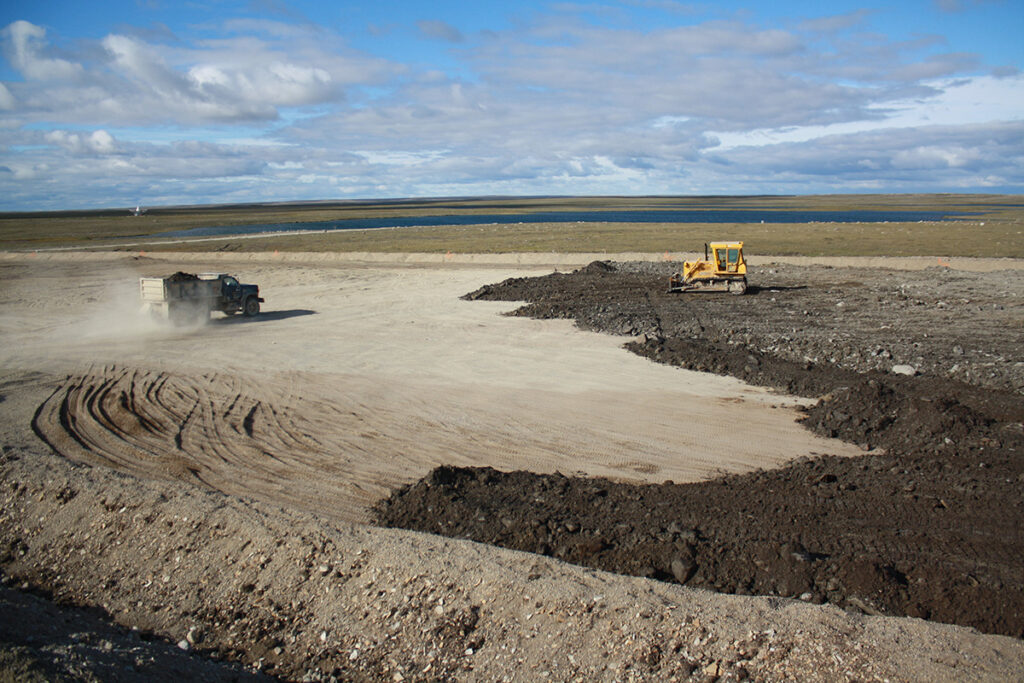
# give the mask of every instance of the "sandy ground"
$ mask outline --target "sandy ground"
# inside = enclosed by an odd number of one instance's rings
[[[797,401],[729,378],[666,368],[621,351],[624,339],[579,331],[568,321],[531,321],[500,316],[515,305],[460,301],[458,297],[483,284],[524,272],[523,268],[319,265],[216,262],[216,266],[261,286],[266,302],[259,320],[214,315],[209,325],[184,331],[158,325],[138,315],[135,292],[138,274],[165,274],[211,265],[121,257],[114,261],[54,260],[38,266],[5,264],[2,367],[71,377],[41,414],[41,431],[64,454],[142,474],[197,479],[222,491],[284,503],[349,521],[365,521],[364,509],[396,486],[418,479],[440,463],[591,475],[651,482],[701,480],[720,473],[775,466],[789,459],[821,453],[855,454],[853,446],[816,437],[795,424]],[[75,415],[73,430],[61,416],[62,409]],[[121,396],[146,397],[121,405]]]
[[[0,392],[3,396],[4,564],[12,575],[34,580],[76,602],[102,606],[123,625],[140,624],[174,643],[199,627],[214,650],[253,666],[313,681],[333,670],[398,681],[437,676],[476,680],[650,680],[699,675],[780,679],[1006,679],[1024,675],[1024,653],[1018,641],[915,620],[868,617],[786,600],[720,596],[640,579],[617,577],[477,544],[361,526],[367,505],[442,463],[598,475],[638,481],[688,481],[775,465],[806,454],[856,454],[849,444],[816,438],[795,424],[795,400],[730,379],[656,365],[620,349],[623,339],[582,332],[567,322],[501,317],[514,305],[461,301],[457,298],[487,282],[551,269],[527,265],[446,264],[440,266],[213,257],[25,256],[0,259]],[[134,296],[138,275],[220,269],[260,285],[267,302],[258,321],[220,317],[197,329],[171,330],[138,317]],[[80,469],[49,455],[26,424],[39,404],[37,432],[66,456],[140,475],[141,479],[112,476],[105,468]],[[277,621],[255,620],[269,609]],[[728,447],[708,448],[720,436]]]

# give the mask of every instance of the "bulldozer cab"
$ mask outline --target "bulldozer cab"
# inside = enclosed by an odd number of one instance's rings
[[[740,242],[732,243],[714,243],[706,244],[706,259],[707,261],[708,251],[712,252],[714,257],[713,260],[717,272],[724,273],[734,273],[745,272],[745,268],[741,270],[741,266],[745,265],[743,259],[742,248],[744,243]]]

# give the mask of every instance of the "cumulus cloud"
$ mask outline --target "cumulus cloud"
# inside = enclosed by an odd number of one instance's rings
[[[204,50],[192,51],[188,69],[168,65],[156,49],[124,36],[108,36],[102,43],[111,55],[117,72],[134,83],[136,94],[155,100],[164,100],[181,118],[238,119],[275,119],[279,108],[327,103],[340,98],[342,94],[340,86],[326,68],[289,60],[286,55],[278,55],[266,45],[250,41],[248,45],[238,47],[248,52],[235,53],[221,44],[209,52]]]
[[[673,193],[953,189],[973,183],[1024,188],[1021,117],[1024,78],[1015,69],[986,77],[979,56],[949,51],[937,36],[897,42],[862,32],[868,10],[796,21],[782,29],[735,19],[684,23],[653,30],[589,21],[572,9],[534,17],[505,30],[470,35],[440,21],[410,23],[424,45],[441,39],[446,60],[456,60],[461,79],[434,68],[400,64],[350,49],[335,33],[301,22],[236,19],[195,37],[164,41],[156,34],[125,29],[81,43],[80,53],[52,52],[43,28],[19,21],[2,30],[4,54],[25,79],[0,84],[0,145],[8,150],[0,192],[10,203],[57,200],[87,206],[106,193],[121,203],[183,202],[429,194]]]
[[[55,130],[44,133],[43,137],[46,142],[60,147],[74,154],[93,154],[106,155],[117,151],[117,145],[113,136],[104,130],[97,130],[89,134],[82,134],[59,130]]]
[[[83,47],[79,62],[47,56],[46,30],[29,22],[17,21],[3,29],[2,37],[5,57],[25,76],[26,82],[5,84],[6,96],[0,91],[0,108],[14,109],[21,115],[48,121],[128,125],[160,122],[182,124],[278,119],[281,108],[323,105],[343,101],[346,86],[379,83],[402,68],[384,60],[346,51],[333,43],[337,39],[314,27],[292,26],[266,21],[238,25],[251,31],[243,37],[209,39],[185,46],[148,42],[138,35],[113,33]]]
[[[45,56],[48,45],[45,39],[46,33],[45,29],[22,20],[11,23],[2,30],[5,56],[12,65],[28,79],[48,81],[73,80],[79,78],[83,72],[82,66],[64,59]]]

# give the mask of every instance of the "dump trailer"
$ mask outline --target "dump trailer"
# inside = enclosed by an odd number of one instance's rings
[[[222,273],[205,273],[195,274],[179,272],[167,277],[140,277],[140,295],[143,307],[155,317],[168,320],[174,325],[185,325],[201,323],[208,319],[211,311],[220,311],[228,315],[241,311],[246,316],[256,316],[264,299],[259,296],[258,285],[240,283],[235,277]]]
[[[727,292],[739,295],[745,293],[747,288],[746,265],[743,255],[743,242],[714,242],[705,244],[705,256],[703,260],[689,261],[684,262],[682,270],[670,276],[669,292]]]

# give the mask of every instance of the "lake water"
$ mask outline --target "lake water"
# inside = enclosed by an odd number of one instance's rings
[[[980,214],[976,213],[932,211],[880,211],[864,210],[834,211],[733,209],[715,210],[643,210],[593,211],[559,211],[506,214],[464,214],[351,219],[311,222],[254,224],[229,226],[211,226],[161,233],[160,237],[191,237],[245,235],[270,232],[314,231],[491,224],[603,222],[642,223],[861,223],[939,221]]]

